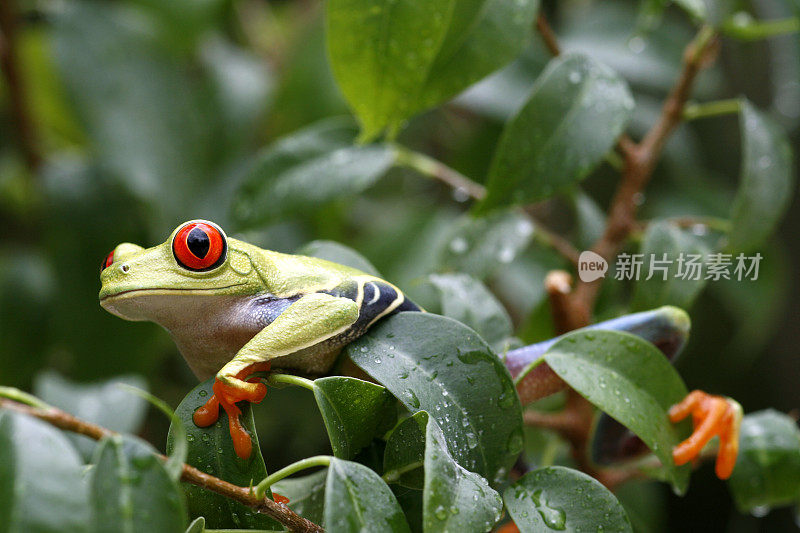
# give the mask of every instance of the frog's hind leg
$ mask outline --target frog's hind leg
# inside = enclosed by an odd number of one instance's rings
[[[214,393],[205,404],[198,408],[193,415],[193,422],[200,427],[207,427],[213,424],[218,420],[220,406],[224,409],[228,417],[229,429],[233,442],[235,453],[242,458],[249,458],[252,451],[252,442],[249,434],[240,421],[241,410],[235,405],[239,401],[245,400],[255,403],[262,401],[266,394],[267,388],[258,377],[246,378],[257,372],[267,372],[270,368],[270,362],[260,362],[249,365],[236,374],[236,379],[245,385],[235,387],[216,380],[213,386]]]

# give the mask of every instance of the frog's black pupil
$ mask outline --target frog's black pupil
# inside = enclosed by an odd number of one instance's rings
[[[199,228],[192,229],[187,237],[187,246],[190,252],[200,259],[204,259],[210,249],[210,241],[208,236],[204,231]]]

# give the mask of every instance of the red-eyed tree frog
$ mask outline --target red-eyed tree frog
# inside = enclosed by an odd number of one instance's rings
[[[220,406],[226,411],[236,453],[245,459],[251,455],[251,438],[239,421],[238,401],[260,402],[266,395],[266,385],[252,376],[255,372],[280,369],[318,376],[330,371],[342,347],[365,333],[379,319],[402,311],[423,311],[398,288],[384,280],[352,268],[321,259],[266,250],[226,236],[222,228],[207,220],[195,220],[179,225],[164,243],[148,249],[129,243],[119,244],[104,260],[101,270],[100,304],[108,311],[127,320],[156,322],[168,330],[193,372],[201,381],[215,375],[214,395],[194,413],[194,422],[201,427],[217,422]],[[673,451],[679,465],[692,460],[715,434],[722,440],[716,469],[720,477],[729,477],[735,461],[738,443],[738,418],[726,400],[696,390],[670,412],[674,421],[693,414],[696,431]],[[525,404],[558,391],[551,376],[532,371],[517,387]],[[660,334],[653,342],[671,338],[680,327],[660,331],[656,322],[639,313],[640,318],[605,326],[609,329],[628,329],[645,337]],[[506,361],[513,376],[542,354],[547,342],[509,352]]]

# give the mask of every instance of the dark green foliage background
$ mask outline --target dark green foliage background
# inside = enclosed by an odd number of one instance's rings
[[[153,324],[127,323],[106,313],[97,304],[99,262],[118,243],[128,241],[147,246],[161,243],[178,223],[191,218],[210,218],[234,235],[264,247],[291,253],[312,240],[339,241],[359,251],[386,277],[424,301],[426,284],[416,281],[445,265],[483,278],[509,310],[517,335],[529,343],[551,336],[540,284],[546,270],[560,265],[550,250],[523,238],[513,262],[455,264],[442,244],[457,233],[468,205],[443,186],[403,168],[391,168],[384,177],[366,175],[346,198],[261,202],[247,212],[231,209],[239,187],[292,161],[258,154],[274,141],[322,119],[350,114],[334,80],[325,47],[322,1],[156,0],[40,2],[17,0],[22,19],[17,42],[21,72],[42,165],[28,167],[18,146],[7,85],[0,85],[0,384],[30,389],[39,370],[50,369],[79,382],[132,373],[144,376],[152,393],[174,406],[197,384],[166,333]],[[694,334],[678,368],[690,389],[698,387],[737,398],[748,412],[769,407],[785,413],[800,406],[800,327],[800,232],[800,209],[794,198],[778,235],[759,249],[765,258],[758,283],[711,282],[691,308]],[[678,73],[683,47],[692,35],[692,25],[681,10],[671,9],[649,35],[634,36],[639,2],[606,1],[542,3],[566,49],[605,63],[629,82],[636,104],[628,129],[636,138],[654,121],[660,102]],[[482,183],[492,174],[492,158],[505,121],[524,100],[550,57],[532,31],[522,55],[499,73],[455,101],[416,116],[399,132],[398,143],[435,157]],[[740,176],[739,130],[735,115],[684,124],[670,142],[642,207],[642,218],[698,214],[727,215]],[[744,96],[783,124],[796,151],[800,118],[800,40],[795,34],[765,41],[725,41],[719,62],[701,76],[693,97],[704,100]],[[665,485],[649,485],[646,490],[621,492],[621,497],[653,531],[776,531],[793,528],[790,510],[777,510],[761,521],[737,513],[724,486],[706,465],[695,475],[686,498],[674,498]],[[298,388],[271,389],[265,404],[254,411],[268,472],[302,458],[331,451],[313,396]],[[576,213],[571,199],[556,197],[543,208],[550,225],[571,235],[581,250],[597,228],[586,224],[586,210]],[[584,191],[602,207],[608,203],[619,175],[603,163],[584,181]],[[733,1],[726,7],[770,19],[790,14],[792,1]],[[169,420],[150,412],[140,436],[152,443],[165,443]],[[331,145],[347,147],[357,132],[349,119],[334,119],[343,124],[330,138]],[[612,285],[600,301],[600,313],[620,312],[614,295],[629,289]],[[371,147],[375,168],[385,170],[384,151]],[[450,87],[429,89],[449,96]]]

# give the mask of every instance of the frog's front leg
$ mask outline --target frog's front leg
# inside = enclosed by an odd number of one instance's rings
[[[226,411],[229,419],[229,428],[237,456],[247,459],[250,455],[252,445],[250,437],[239,421],[240,409],[234,404],[243,400],[259,403],[266,395],[266,386],[257,379],[246,379],[255,372],[268,370],[271,360],[288,355],[317,344],[346,331],[358,320],[359,306],[352,300],[321,293],[314,293],[302,297],[289,307],[241,348],[234,358],[219,371],[213,386],[214,395],[194,413],[194,422],[203,428],[216,422],[220,406]]]

